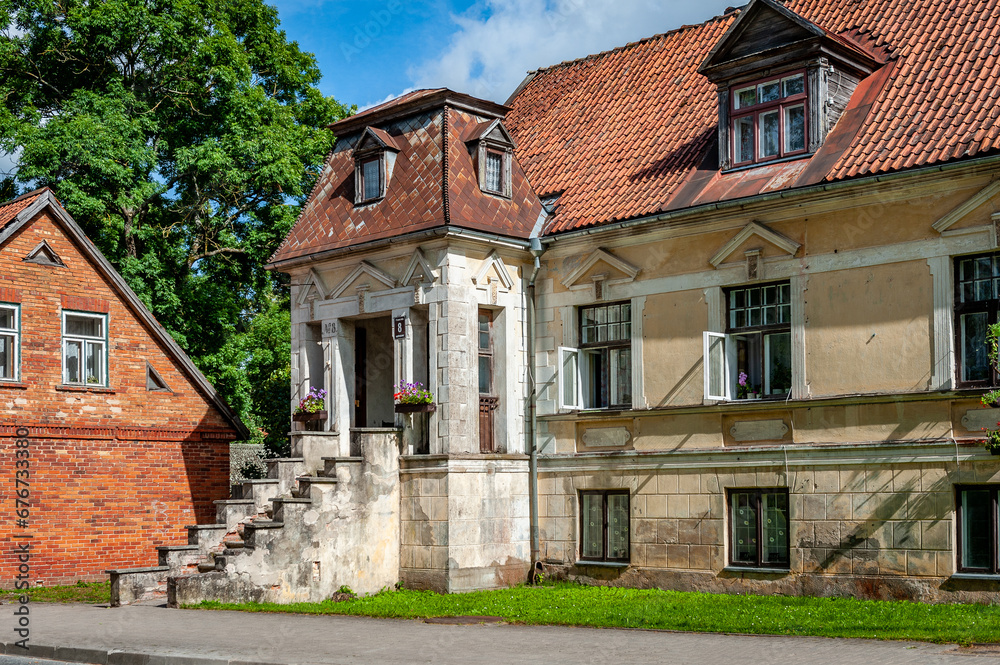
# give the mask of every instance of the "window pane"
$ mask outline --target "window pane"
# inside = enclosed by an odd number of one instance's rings
[[[756,105],[756,86],[748,88],[736,91],[736,108],[741,109]]]
[[[482,350],[490,350],[490,317],[488,313],[479,312],[479,348]]]
[[[804,91],[804,76],[800,74],[783,80],[783,96],[786,97],[803,93]]]
[[[762,549],[763,563],[772,564],[788,564],[788,495],[783,492],[762,493]]]
[[[785,152],[793,152],[805,149],[805,121],[804,106],[800,105],[784,109],[785,117]]]
[[[771,82],[759,85],[759,99],[760,103],[764,103],[778,100],[780,97],[780,85],[778,81]]]
[[[760,153],[761,158],[777,156],[779,152],[779,119],[780,117],[778,110],[761,114],[760,119],[761,126]]]
[[[479,356],[478,370],[479,374],[479,392],[482,394],[492,394],[492,381],[491,358],[488,356]]]
[[[612,399],[614,405],[632,405],[632,379],[631,352],[630,348],[616,348],[611,350],[610,360],[611,364],[610,373],[612,381]]]
[[[735,162],[739,163],[752,161],[754,157],[755,146],[754,125],[754,120],[752,116],[737,119],[734,124],[735,128]]]
[[[623,560],[629,558],[629,497],[625,494],[612,494],[607,496],[608,506],[608,558]]]
[[[103,338],[103,318],[66,315],[66,335],[93,337]]]
[[[987,489],[980,490],[965,490],[961,492],[963,520],[961,527],[962,531],[962,567],[991,569],[991,551],[992,491]]]
[[[990,371],[986,340],[987,336],[988,316],[986,312],[962,315],[960,325],[961,329],[962,381],[980,381],[988,379]]]
[[[502,192],[502,155],[494,152],[487,152],[486,159],[486,173],[485,186],[489,191],[498,192]]]
[[[15,378],[14,356],[15,350],[16,338],[11,335],[0,335],[0,379],[11,379]]]
[[[86,343],[85,348],[86,354],[85,358],[86,380],[86,384],[99,384],[103,383],[103,344],[97,343]]]
[[[16,310],[9,308],[0,308],[0,329],[13,330],[15,329],[16,321]]]
[[[364,162],[362,176],[363,184],[364,200],[369,200],[382,196],[380,178],[380,159],[375,159]]]
[[[67,383],[81,383],[81,378],[80,374],[81,368],[81,342],[73,341],[67,341],[65,344],[65,357],[66,379]]]
[[[765,355],[767,384],[765,388],[765,393],[773,395],[784,395],[790,391],[791,381],[791,333],[778,333],[765,336]]]
[[[582,530],[581,555],[586,558],[603,558],[603,537],[604,531],[603,514],[603,497],[598,494],[583,494],[581,498],[582,504]]]
[[[732,558],[733,562],[750,563],[756,563],[757,551],[757,527],[753,493],[732,493],[731,501],[732,509]]]
[[[578,352],[574,351],[561,351],[561,363],[560,374],[563,393],[561,397],[562,405],[567,406],[577,406],[577,398],[579,390],[577,385],[578,365]]]

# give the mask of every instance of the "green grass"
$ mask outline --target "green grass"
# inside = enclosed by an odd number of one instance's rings
[[[263,612],[352,615],[388,618],[416,618],[473,615],[499,616],[512,623],[679,630],[685,631],[890,639],[963,644],[1000,641],[1000,606],[969,604],[932,605],[898,601],[865,601],[850,599],[706,594],[702,593],[583,586],[567,583],[446,595],[412,590],[388,591],[348,601],[283,605],[268,603],[229,604],[205,601],[193,608]]]
[[[82,603],[97,604],[110,602],[110,581],[89,583],[80,581],[73,585],[46,587],[36,587],[26,590],[0,590],[0,601],[5,603],[14,602],[22,595],[28,595],[31,602],[74,603]]]

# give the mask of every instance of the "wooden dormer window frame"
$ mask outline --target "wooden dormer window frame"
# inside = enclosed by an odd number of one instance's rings
[[[482,140],[479,145],[478,156],[478,169],[480,189],[485,193],[506,198],[511,198],[511,175],[512,151],[510,147],[493,141]]]
[[[734,168],[773,161],[807,154],[809,146],[809,95],[808,74],[804,68],[730,86],[730,149]]]
[[[386,186],[386,150],[379,150],[356,155],[355,160],[355,204],[360,205],[372,203],[384,198]]]

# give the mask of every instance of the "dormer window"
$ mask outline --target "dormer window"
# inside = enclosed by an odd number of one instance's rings
[[[512,161],[514,145],[510,136],[499,119],[486,121],[470,128],[464,139],[468,146],[477,170],[480,189],[485,193],[510,199],[512,191],[511,183]]]
[[[385,197],[397,155],[400,151],[400,144],[386,132],[372,127],[367,127],[362,134],[354,150],[355,168],[355,205],[363,205],[376,202]]]
[[[505,189],[504,184],[504,154],[500,152],[487,149],[485,160],[485,176],[483,187],[484,191],[502,195]]]
[[[783,158],[805,153],[807,148],[806,116],[807,112],[806,73],[797,73],[733,87],[730,96],[732,100],[732,143],[733,165],[737,166]]]

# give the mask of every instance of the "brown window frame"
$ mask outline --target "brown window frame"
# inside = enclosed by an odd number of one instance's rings
[[[732,168],[736,168],[756,164],[768,163],[773,161],[807,154],[809,149],[809,76],[804,68],[731,86],[729,91],[730,103],[730,143]],[[775,82],[781,87],[784,80],[801,74],[803,78],[803,92],[775,100],[737,109],[737,92],[749,88]],[[774,110],[778,110],[779,120],[778,155],[760,156],[760,115]],[[799,105],[803,106],[803,124],[804,146],[801,150],[785,151],[785,109]],[[752,160],[737,161],[737,136],[736,127],[738,120],[753,116],[754,136],[754,146]]]
[[[483,193],[507,199],[512,197],[512,151],[508,146],[484,139],[479,145],[478,164],[478,176],[480,188]],[[499,155],[500,159],[500,189],[493,189],[488,186],[487,177],[487,166],[489,154]]]
[[[613,489],[611,490],[580,490],[578,499],[579,511],[579,560],[591,562],[624,563],[630,563],[631,547],[631,491],[626,489]],[[608,538],[608,496],[625,496],[627,501],[626,511],[628,523],[627,527],[628,551],[628,556],[624,558],[613,558],[608,556],[609,543]],[[583,540],[585,513],[583,508],[585,495],[602,496],[602,504],[603,531],[602,540],[602,557],[585,557]]]
[[[357,204],[360,205],[368,204],[382,199],[385,195],[385,154],[383,150],[379,152],[358,157],[356,161],[356,166],[357,172],[356,181],[358,189],[357,196]],[[365,180],[364,169],[365,165],[372,162],[377,162],[378,180],[377,195],[367,198],[365,196]]]
[[[956,521],[955,538],[956,548],[956,571],[960,573],[991,575],[1000,575],[1000,528],[1000,484],[985,484],[981,485],[955,485]],[[962,505],[962,492],[970,490],[986,490],[991,492],[991,515],[989,521],[989,527],[991,531],[991,564],[989,568],[973,568],[963,566],[964,550],[964,525],[965,517]]]
[[[790,570],[790,556],[791,546],[790,529],[792,520],[790,494],[787,487],[755,488],[727,488],[726,493],[728,533],[728,550],[727,557],[728,565],[732,567],[751,568],[766,568],[778,570]],[[762,496],[768,493],[781,493],[785,496],[787,516],[785,547],[785,562],[769,562],[763,561],[763,535]],[[754,495],[754,511],[756,518],[756,558],[754,562],[739,561],[735,560],[735,517],[733,507],[733,495],[746,493]]]
[[[760,284],[747,284],[725,288],[723,292],[726,305],[726,334],[733,337],[734,352],[736,353],[735,368],[736,376],[732,377],[733,400],[737,400],[739,374],[744,366],[755,353],[759,361],[757,369],[760,376],[761,400],[786,400],[791,390],[791,379],[788,392],[773,394],[764,394],[766,367],[764,335],[786,333],[791,336],[791,317],[792,297],[790,280],[782,280]],[[774,306],[779,314],[781,307],[788,306],[788,320],[782,323],[736,326],[733,321],[733,313],[732,294],[739,291],[747,291],[757,289],[761,290],[761,310],[765,307],[763,300],[764,289],[774,287],[779,297]],[[780,302],[781,291],[784,286],[788,296],[787,302]],[[793,359],[789,353],[789,372],[791,372]],[[746,341],[734,338],[749,337]],[[745,307],[736,309],[748,309]]]
[[[490,392],[487,393],[479,392],[480,395],[484,395],[495,396],[494,348],[495,344],[494,335],[494,329],[495,317],[493,311],[485,308],[479,308],[477,314],[477,362],[479,358],[487,358],[489,363],[490,382]],[[488,316],[488,346],[484,349],[480,343],[480,337],[483,331],[479,329],[480,322],[478,318],[484,315]],[[477,379],[479,365],[477,364]],[[480,387],[477,381],[477,388]]]
[[[962,316],[970,314],[987,313],[987,326],[1000,322],[1000,300],[994,298],[966,303],[962,303],[962,287],[963,283],[960,279],[961,271],[960,265],[964,261],[989,257],[1000,261],[1000,252],[994,251],[955,257],[953,262],[954,276],[954,328],[955,350],[955,384],[957,388],[964,389],[991,388],[1000,387],[1000,374],[994,366],[989,367],[990,378],[977,381],[963,381],[963,361],[964,347],[962,333]]]

